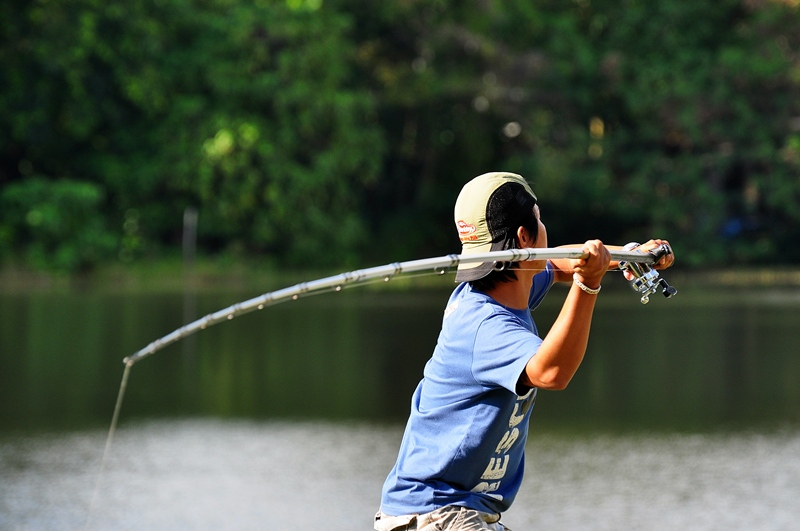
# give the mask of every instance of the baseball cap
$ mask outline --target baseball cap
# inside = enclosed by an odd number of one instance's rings
[[[527,182],[520,175],[504,172],[491,172],[476,177],[464,185],[456,201],[454,215],[456,226],[462,245],[462,255],[477,254],[514,248],[517,229],[532,211],[537,199]],[[482,279],[494,269],[495,262],[459,264],[455,280],[460,283]]]

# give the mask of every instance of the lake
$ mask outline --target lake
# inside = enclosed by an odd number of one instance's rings
[[[0,300],[0,529],[370,529],[383,480],[394,462],[411,394],[434,344],[452,277],[425,289],[366,286],[280,304],[218,324],[133,365],[115,436],[101,475],[103,450],[123,371],[122,359],[185,322],[259,294],[250,288],[209,288],[194,292],[93,288],[74,290],[6,290]],[[672,279],[680,293],[670,301],[657,296],[644,306],[624,283],[609,281],[599,299],[586,360],[566,391],[540,393],[532,420],[525,482],[514,506],[502,520],[513,529],[794,529],[800,515],[800,355],[796,346],[800,288],[715,288],[683,284]],[[554,320],[566,290],[557,285],[534,316],[543,332]]]

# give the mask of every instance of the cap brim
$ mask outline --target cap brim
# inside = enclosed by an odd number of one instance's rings
[[[459,264],[455,279],[456,282],[468,282],[478,280],[487,276],[495,269],[496,261],[476,263],[465,263]],[[480,246],[467,248],[462,248],[462,255],[466,256],[488,252],[504,250],[511,248],[509,244],[508,238],[494,242],[489,245],[484,244]]]
[[[478,280],[487,276],[494,268],[494,262],[486,262],[478,264],[474,267],[467,269],[460,266],[456,274],[455,281],[458,282],[469,282]]]

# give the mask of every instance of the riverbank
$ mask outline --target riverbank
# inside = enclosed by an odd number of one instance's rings
[[[78,274],[39,271],[18,267],[7,267],[0,270],[0,293],[27,292],[33,291],[52,292],[97,290],[120,292],[172,292],[190,290],[195,292],[233,290],[271,291],[302,282],[335,275],[355,269],[280,268],[263,262],[226,259],[216,260],[199,260],[189,268],[179,259],[163,259],[158,261],[140,262],[132,264],[113,264],[99,267],[92,271]],[[670,283],[680,288],[697,286],[723,288],[800,287],[800,266],[777,267],[735,267],[711,270],[677,268],[669,270],[664,275]],[[420,289],[446,286],[438,273],[399,276],[388,283],[379,283],[391,289]],[[611,274],[603,282],[610,287],[626,284],[620,276]],[[361,268],[373,267],[381,264],[364,264]]]
[[[357,269],[373,267],[382,264],[367,264],[350,268],[326,269],[286,267],[282,268],[266,262],[224,259],[220,260],[200,260],[187,267],[180,259],[164,259],[127,265],[119,264],[100,266],[89,272],[71,274],[33,270],[19,267],[7,267],[0,270],[0,293],[29,292],[62,292],[96,290],[116,292],[162,292],[171,293],[184,291],[201,292],[216,292],[224,290],[265,292],[279,289],[304,282],[336,275]],[[411,274],[393,278],[391,282],[386,283],[378,281],[371,284],[385,286],[391,289],[420,289],[442,285],[441,275],[437,273],[425,274]]]

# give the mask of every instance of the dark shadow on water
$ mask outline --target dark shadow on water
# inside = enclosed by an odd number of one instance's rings
[[[138,419],[204,416],[245,419],[318,419],[402,423],[406,418],[411,396],[435,343],[451,283],[444,281],[441,288],[411,291],[368,289],[328,294],[266,308],[197,333],[190,343],[173,345],[133,366],[120,422]],[[800,299],[785,290],[709,291],[683,288],[675,299],[655,298],[644,307],[626,286],[610,286],[599,300],[586,360],[566,391],[541,394],[533,422],[544,427],[581,426],[585,429],[708,430],[800,423],[800,358],[795,351],[796,317]],[[122,358],[181,325],[187,308],[184,293],[120,293],[85,290],[81,292],[0,294],[0,432],[108,427],[123,369]],[[254,293],[202,292],[193,303],[195,315],[204,315],[249,297]],[[558,286],[533,316],[544,333],[554,320],[565,292]]]

